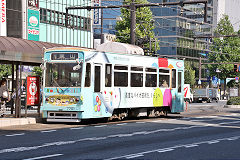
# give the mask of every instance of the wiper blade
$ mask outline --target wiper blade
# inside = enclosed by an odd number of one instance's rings
[[[59,86],[57,87],[61,89],[64,94],[64,91],[57,82],[57,81],[53,79],[54,83],[56,83],[57,86]],[[58,88],[57,91],[59,94]]]

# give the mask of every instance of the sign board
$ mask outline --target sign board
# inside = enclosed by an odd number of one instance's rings
[[[40,14],[39,16],[39,11],[36,10],[28,9],[28,40],[40,41],[39,40],[39,22],[40,24],[39,18]]]
[[[212,79],[212,83],[213,87],[217,87],[218,83],[218,78],[215,76],[213,76]]]
[[[238,88],[230,88],[230,97],[237,97],[238,95]]]
[[[27,79],[27,89],[26,87],[27,95],[27,105],[30,106],[38,105],[40,102],[40,78],[36,76],[28,76]]]
[[[239,77],[235,77],[235,82],[238,83],[239,81]]]
[[[198,84],[201,85],[201,80],[199,78]]]
[[[93,25],[101,25],[101,10],[99,9],[93,9]],[[95,6],[101,6],[101,0],[93,0],[94,7]]]
[[[1,22],[0,20],[0,36],[7,36],[7,24],[6,9],[6,0],[1,0],[1,4],[0,15]]]
[[[39,0],[28,0],[28,7],[37,8],[39,9]]]

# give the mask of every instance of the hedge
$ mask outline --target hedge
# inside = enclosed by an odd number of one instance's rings
[[[227,105],[240,105],[240,97],[234,97],[230,98],[227,102]]]

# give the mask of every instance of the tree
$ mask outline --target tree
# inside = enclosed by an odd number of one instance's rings
[[[186,61],[183,63],[185,63],[184,66],[185,66],[184,77],[184,83],[186,84],[190,84],[191,86],[192,89],[193,87],[194,86],[196,82],[195,77],[195,71],[191,66],[190,62]]]
[[[218,64],[209,64],[208,67],[211,76],[218,76],[216,71],[217,69],[221,71],[219,74],[219,78],[224,80],[225,81],[224,90],[225,92],[226,84],[226,78],[231,77],[240,76],[239,72],[233,72],[234,65],[232,64],[223,64],[225,63],[240,62],[240,38],[238,37],[224,37],[220,38],[214,38],[212,47],[210,47],[211,52],[209,53],[208,58],[209,62],[220,63]],[[216,27],[215,34],[218,35],[232,35],[237,33],[234,31],[233,27],[227,15],[224,15],[223,17],[218,24],[217,29]]]
[[[12,74],[11,69],[12,69],[11,65],[3,64],[1,65],[0,66],[0,79],[4,78],[2,77],[7,77]]]
[[[153,30],[155,28],[154,25],[154,21],[152,17],[152,13],[149,7],[141,7],[136,9],[136,28],[134,31],[136,35],[136,40],[135,44],[143,48],[150,48],[150,39],[152,43],[151,47],[151,51],[155,51],[160,50],[158,42],[155,49],[155,41],[157,41],[156,37],[155,39],[155,34]],[[125,43],[129,43],[131,42],[130,37],[130,27],[131,23],[130,14],[130,10],[126,8],[121,8],[121,16],[123,20],[116,23],[116,27],[115,28],[117,31],[116,36],[117,34],[117,41],[120,42]],[[135,0],[135,3],[142,4],[148,3],[148,1],[146,0]],[[124,0],[123,4],[128,4],[129,6],[132,1],[130,0]]]
[[[42,69],[39,67],[34,67],[33,70],[33,72],[35,76],[39,76],[42,77]]]

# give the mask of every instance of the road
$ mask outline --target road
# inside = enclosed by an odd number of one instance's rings
[[[204,160],[225,159],[240,159],[239,147],[240,145],[240,113],[238,109],[232,109],[228,110],[224,109],[217,104],[204,104],[201,106],[209,109],[204,111],[197,107],[197,104],[191,104],[189,110],[183,114],[179,115],[170,115],[166,118],[154,118],[97,124],[80,125],[76,124],[72,125],[67,124],[68,127],[62,128],[47,128],[43,129],[10,131],[0,134],[1,145],[0,146],[0,159],[69,159],[105,159],[109,160],[116,159],[181,159],[187,160],[198,159]],[[59,124],[49,124],[48,126],[55,126]],[[215,112],[217,108],[219,112]]]

